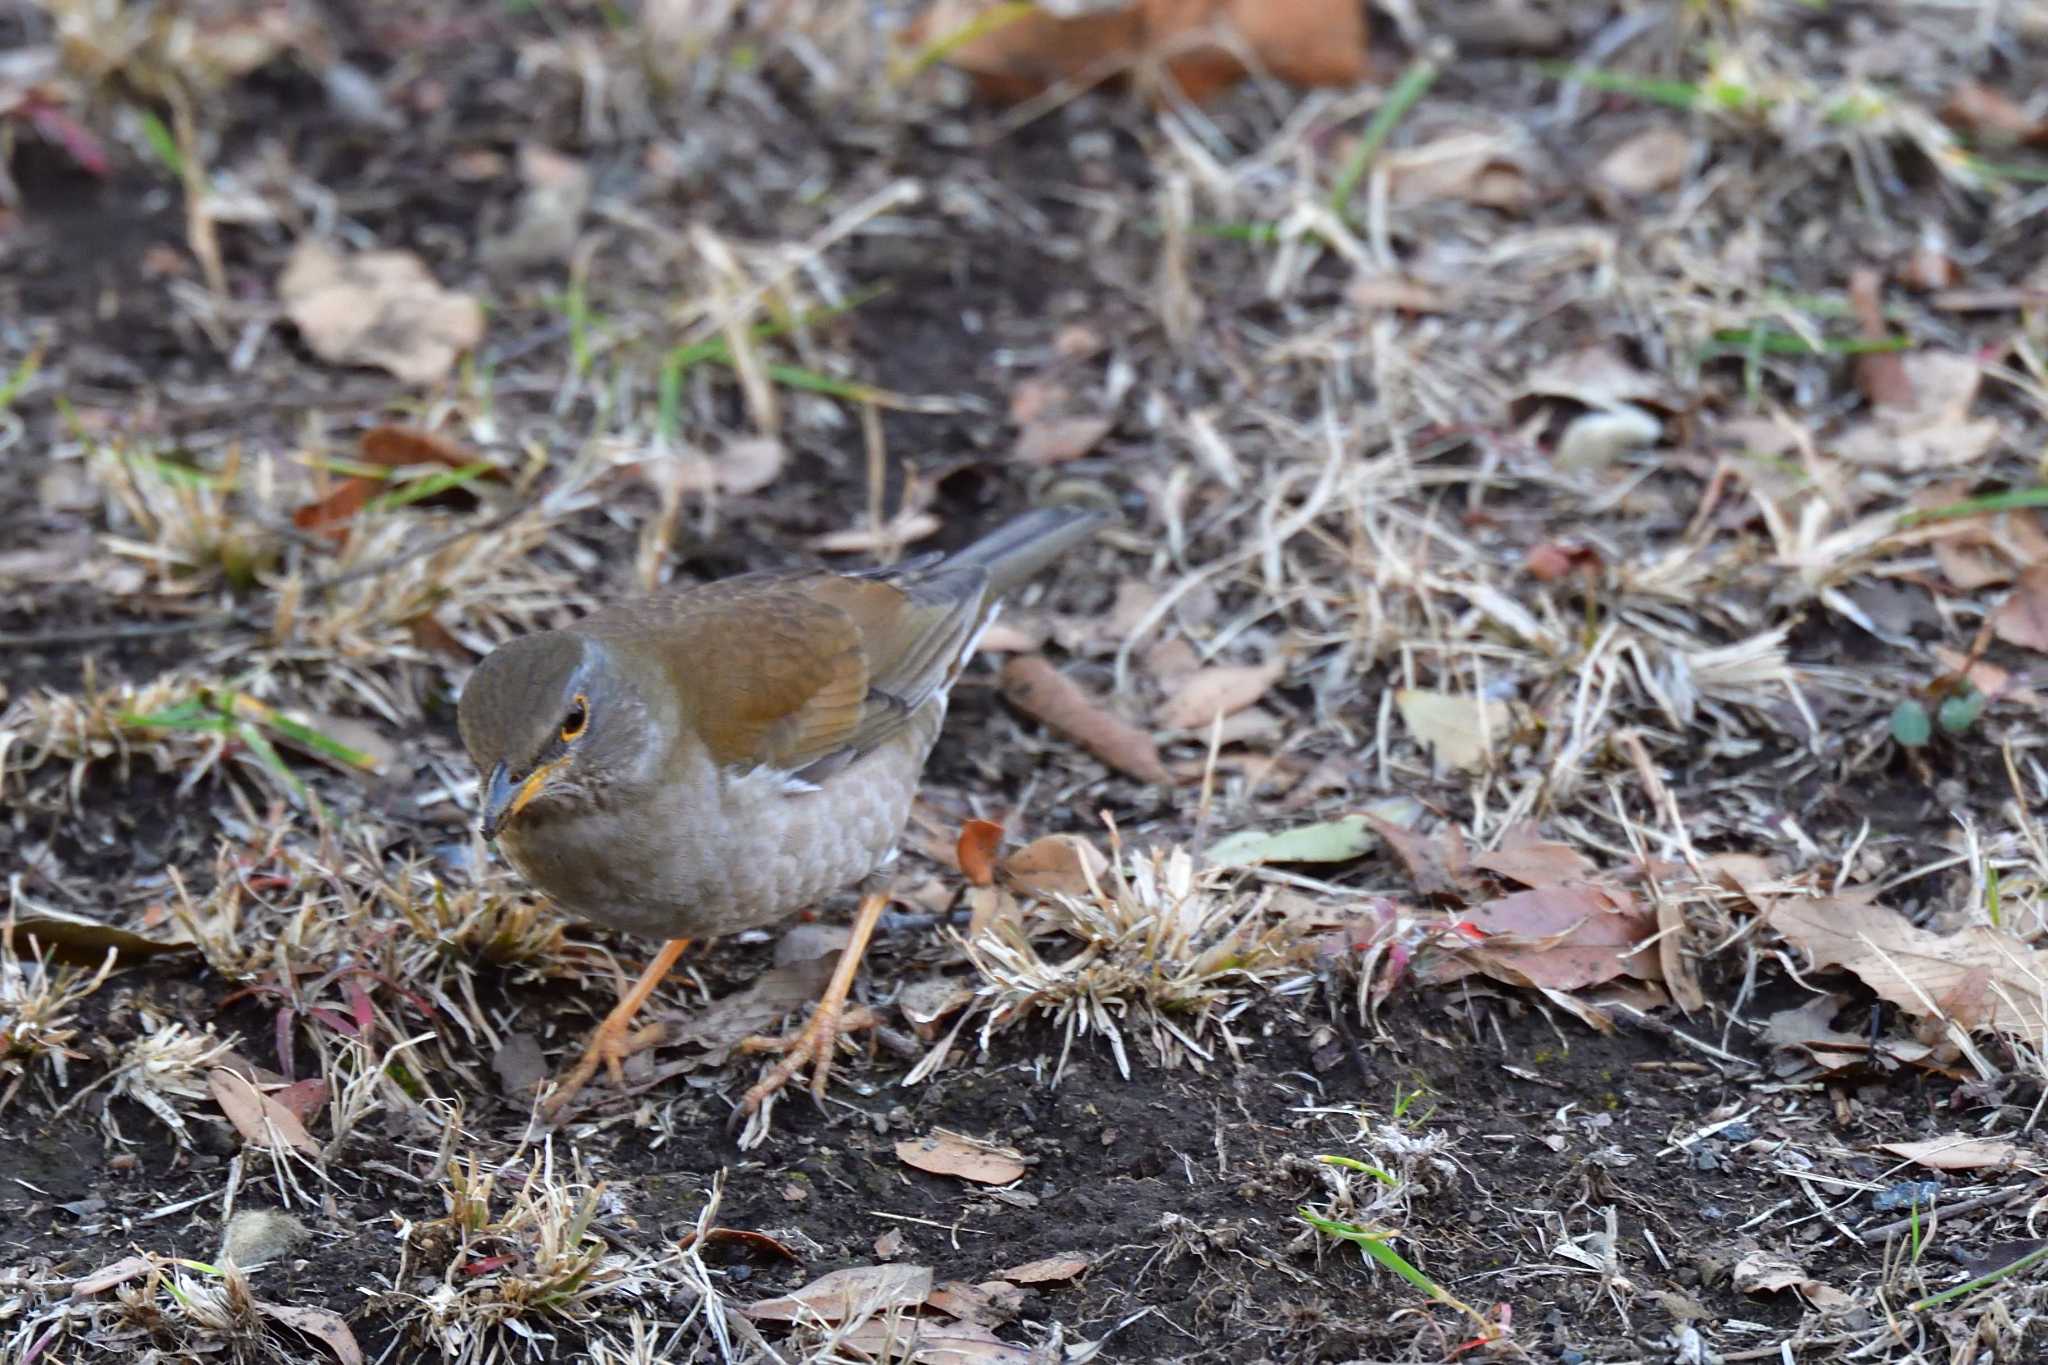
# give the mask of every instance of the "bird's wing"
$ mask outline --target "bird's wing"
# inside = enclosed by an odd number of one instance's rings
[[[606,608],[576,627],[621,649],[650,649],[684,701],[683,723],[693,726],[718,764],[740,771],[766,767],[794,774],[824,773],[866,752],[901,730],[915,711],[948,682],[978,619],[981,593],[948,583],[945,590],[821,572],[752,574]]]

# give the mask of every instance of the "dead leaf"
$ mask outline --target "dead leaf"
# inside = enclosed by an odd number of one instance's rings
[[[2037,564],[2048,564],[2048,533],[2035,509],[2016,508],[2008,510],[1947,519],[1925,525],[1918,534],[1930,545],[1949,583],[1964,593],[2013,580],[2020,572]],[[1954,480],[1931,485],[1915,492],[1910,505],[1917,510],[1934,510],[1970,497],[1973,490],[1970,481]]]
[[[1914,405],[1914,386],[1904,367],[1902,355],[1895,351],[1878,350],[1857,355],[1853,365],[1859,387],[1875,406],[1911,411]],[[1884,342],[1891,334],[1883,316],[1882,279],[1877,270],[1861,267],[1852,272],[1848,290],[1849,300],[1858,322],[1859,336],[1865,341]]]
[[[1165,729],[1206,730],[1218,716],[1228,716],[1256,704],[1287,669],[1285,660],[1276,659],[1257,665],[1217,665],[1203,668],[1187,679],[1176,693],[1157,709],[1154,721]]]
[[[139,1254],[126,1257],[72,1282],[69,1293],[74,1299],[92,1296],[148,1273],[155,1264],[147,1257]]]
[[[2048,121],[2032,117],[2011,97],[1974,80],[1964,80],[1941,107],[1940,115],[1943,121],[1981,141],[2010,144],[2048,144]]]
[[[2022,573],[2004,600],[1992,613],[1990,625],[1997,637],[2009,644],[2048,653],[2048,564],[2039,564]]]
[[[942,528],[940,518],[926,511],[905,509],[879,528],[866,525],[847,528],[813,537],[811,547],[824,553],[846,553],[873,554],[885,550],[893,551],[928,538]]]
[[[1253,866],[1268,863],[1331,863],[1348,861],[1363,855],[1374,843],[1375,835],[1363,814],[1355,814],[1341,819],[1276,831],[1242,830],[1224,837],[1205,851],[1205,857],[1216,866]]]
[[[706,1244],[717,1243],[734,1243],[752,1250],[765,1252],[784,1260],[801,1261],[802,1257],[794,1247],[770,1234],[752,1229],[715,1226],[704,1232],[703,1240]],[[686,1251],[698,1241],[698,1232],[693,1228],[677,1239],[677,1251]]]
[[[674,1041],[692,1043],[706,1050],[705,1065],[722,1065],[743,1038],[763,1032],[793,1011],[818,998],[828,982],[835,961],[829,955],[781,964],[760,975],[749,988],[722,998],[667,1025]]]
[[[346,1320],[332,1311],[318,1308],[290,1306],[256,1300],[255,1307],[266,1316],[320,1342],[329,1348],[342,1365],[363,1365],[364,1355]]]
[[[1901,405],[1889,404],[1875,408],[1871,417],[1851,426],[1833,444],[1834,454],[1852,463],[1909,473],[1970,464],[1986,454],[2003,434],[1995,419],[1972,419],[1969,415],[1982,380],[1982,367],[1973,357],[1951,352],[1924,350],[1898,356],[1901,369],[1910,386],[1910,397]]]
[[[252,1082],[227,1067],[216,1067],[208,1073],[209,1087],[217,1103],[247,1144],[268,1150],[280,1142],[309,1157],[319,1157],[319,1147],[292,1112],[256,1088]]]
[[[757,492],[773,484],[779,476],[786,462],[787,452],[782,442],[771,437],[752,437],[730,441],[713,463],[713,476],[718,488],[727,494],[741,496]]]
[[[1483,700],[1475,696],[1418,689],[1399,689],[1395,695],[1395,705],[1410,733],[1442,762],[1454,768],[1470,770],[1483,767],[1490,761],[1492,749],[1512,733],[1514,711],[1508,700]]]
[[[1423,314],[1440,314],[1451,310],[1451,300],[1435,286],[1401,275],[1359,275],[1349,287],[1346,295],[1354,307],[1366,312],[1393,311]]]
[[[1483,955],[1472,954],[1482,971],[1497,976],[1495,967],[1506,967],[1516,975],[1500,979],[1561,991],[1580,990],[1624,974],[1644,980],[1661,980],[1661,966],[1655,948],[1641,948],[1657,931],[1656,918],[1623,892],[1592,884],[1532,888],[1467,909],[1460,921],[1483,934]]]
[[[1594,864],[1579,851],[1565,844],[1529,838],[1508,843],[1493,851],[1472,854],[1469,861],[1472,867],[1490,872],[1532,888],[1566,883],[1591,881],[1597,872]]]
[[[1958,1171],[2015,1167],[2022,1153],[2013,1142],[1969,1135],[1954,1135],[1942,1138],[1881,1144],[1881,1149],[1931,1169],[1942,1171]]]
[[[1869,892],[1856,891],[1829,897],[1783,899],[1768,910],[1768,921],[1786,940],[1809,955],[1813,971],[1837,966],[1854,974],[1878,996],[1919,1018],[1937,1012],[1971,1031],[1985,1030],[2017,1035],[2040,1047],[2044,1039],[2044,1008],[2038,983],[2048,979],[2048,953],[1990,926],[1974,926],[1946,935],[1917,927],[1898,912],[1873,901]]]
[[[1028,1169],[1020,1152],[944,1130],[922,1138],[901,1140],[895,1144],[896,1156],[907,1165],[931,1173],[984,1184],[1003,1185],[1020,1178]]]
[[[1732,1284],[1739,1292],[1752,1295],[1779,1292],[1790,1288],[1817,1307],[1836,1308],[1847,1306],[1848,1298],[1843,1292],[1814,1279],[1797,1263],[1788,1258],[1756,1249],[1741,1257],[1732,1270]]]
[[[992,1328],[1013,1320],[1022,1313],[1025,1303],[1025,1290],[1002,1280],[989,1280],[976,1285],[957,1281],[942,1282],[927,1299],[928,1306],[960,1320]]]
[[[1622,142],[1600,161],[1595,173],[1600,180],[1619,193],[1635,196],[1658,193],[1679,184],[1692,159],[1695,145],[1693,138],[1671,123],[1660,123]]]
[[[1011,853],[1002,861],[1001,872],[1005,881],[1020,893],[1044,897],[1063,895],[1076,898],[1089,897],[1091,871],[1098,886],[1108,867],[1107,857],[1091,842],[1076,834],[1058,834],[1038,838]]]
[[[1058,1282],[1074,1279],[1090,1266],[1090,1258],[1076,1253],[1065,1253],[1035,1260],[998,1273],[1005,1279],[1020,1285]]]
[[[418,256],[406,251],[372,251],[346,256],[311,238],[300,242],[278,282],[278,292],[286,312],[314,353],[327,363],[378,367],[409,384],[430,384],[448,376],[458,358],[482,341],[484,313],[474,298],[440,288]]]
[[[1006,699],[1056,732],[1077,743],[1104,762],[1140,781],[1163,786],[1171,783],[1152,738],[1119,717],[1061,673],[1042,655],[1019,655],[1005,662],[1001,672],[1001,687]]]
[[[487,269],[520,269],[567,260],[575,247],[592,192],[592,176],[582,161],[535,143],[525,143],[518,148],[518,164],[524,187],[513,224],[506,232],[488,238],[479,249],[480,258]]]
[[[900,1228],[892,1227],[875,1238],[873,1245],[874,1253],[884,1261],[892,1259],[902,1252],[906,1240]]]
[[[481,461],[481,456],[471,448],[421,429],[388,425],[365,431],[358,442],[361,462],[392,471],[419,466],[461,469]],[[295,509],[292,520],[301,530],[323,533],[337,544],[346,538],[347,526],[375,496],[392,488],[390,479],[351,474],[323,498]]]
[[[986,887],[993,884],[996,870],[995,860],[1004,836],[1003,826],[991,821],[971,819],[963,823],[956,847],[956,858],[963,873],[973,886]]]
[[[158,939],[51,907],[17,911],[8,919],[6,928],[17,948],[49,953],[61,962],[98,967],[112,951],[131,961],[164,954],[194,951],[194,946],[180,928],[178,936]]]
[[[1566,398],[1592,408],[1612,409],[1625,404],[1654,402],[1662,407],[1665,394],[1659,379],[1624,358],[1617,349],[1607,344],[1595,344],[1557,357],[1535,368],[1524,378],[1523,391],[1532,396]]]
[[[1365,820],[1387,842],[1409,874],[1415,893],[1425,896],[1457,895],[1463,891],[1468,880],[1469,861],[1462,832],[1454,825],[1445,825],[1434,840],[1414,829],[1415,818],[1400,822],[1367,812]]]
[[[1524,568],[1539,582],[1556,582],[1577,571],[1596,578],[1604,562],[1597,550],[1581,542],[1565,540],[1551,540],[1532,546],[1525,557]]]
[[[921,1306],[932,1290],[932,1272],[929,1267],[891,1264],[850,1267],[830,1272],[790,1294],[755,1302],[740,1311],[758,1321],[837,1323],[859,1315]]]
[[[1390,199],[1399,206],[1420,206],[1446,201],[1460,201],[1512,212],[1525,211],[1535,200],[1535,191],[1517,143],[1503,135],[1488,131],[1467,129],[1449,132],[1430,141],[1383,156],[1390,183]]]
[[[1114,419],[1108,416],[1053,416],[1030,422],[1023,427],[1013,453],[1017,462],[1034,467],[1044,467],[1068,462],[1089,454],[1114,427]]]
[[[1366,75],[1366,27],[1362,9],[1349,0],[1135,0],[1110,10],[1062,15],[1035,8],[947,50],[945,60],[972,75],[983,98],[1006,101],[1028,99],[1065,80],[1094,79],[1132,69],[1146,86],[1161,86],[1160,70],[1180,95],[1199,104],[1244,78],[1247,53],[1269,74],[1296,85],[1353,85]],[[908,35],[914,44],[941,44],[989,11],[987,0],[941,0],[911,25]]]
[[[876,1316],[835,1334],[834,1343],[857,1353],[864,1359],[912,1362],[916,1365],[1034,1365],[1039,1358],[1025,1348],[1004,1342],[987,1329],[968,1322],[945,1323],[914,1319],[893,1322]]]

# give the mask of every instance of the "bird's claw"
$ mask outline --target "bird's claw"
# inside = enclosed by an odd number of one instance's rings
[[[836,1056],[837,1040],[845,1033],[878,1027],[880,1019],[863,1006],[820,1005],[800,1030],[781,1037],[755,1035],[740,1041],[739,1050],[746,1053],[777,1052],[783,1054],[760,1080],[744,1093],[729,1122],[735,1127],[753,1118],[767,1100],[779,1093],[808,1065],[812,1098],[822,1104]]]
[[[605,1019],[593,1033],[580,1059],[558,1082],[540,1108],[541,1119],[550,1125],[558,1122],[569,1104],[593,1078],[599,1066],[603,1065],[616,1086],[622,1090],[626,1087],[623,1064],[626,1059],[658,1043],[664,1034],[663,1024],[656,1022],[628,1032],[626,1026],[631,1016],[621,1020],[616,1014]]]

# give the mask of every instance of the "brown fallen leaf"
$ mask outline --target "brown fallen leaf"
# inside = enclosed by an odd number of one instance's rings
[[[1875,406],[1911,410],[1914,406],[1914,386],[1905,369],[1902,355],[1896,351],[1875,350],[1860,354],[1855,358],[1854,371],[1860,389]],[[1889,338],[1890,332],[1883,315],[1882,278],[1878,271],[1864,266],[1852,271],[1848,289],[1849,301],[1858,323],[1859,336],[1865,341],[1882,342]]]
[[[2048,120],[2032,117],[2010,96],[1974,80],[1965,80],[1952,93],[1941,109],[1940,115],[1944,122],[1982,141],[2042,145],[2048,145]]]
[[[1362,819],[1385,840],[1408,872],[1414,891],[1421,896],[1449,896],[1461,893],[1466,888],[1470,863],[1462,832],[1454,825],[1445,825],[1435,838],[1423,835],[1410,826],[1367,812]]]
[[[1436,286],[1401,275],[1359,275],[1347,289],[1347,298],[1353,306],[1363,311],[1395,311],[1420,314],[1438,314],[1451,311],[1452,299]]]
[[[1968,592],[2010,581],[2027,568],[2048,562],[2048,535],[2038,511],[2027,507],[1934,521],[1920,529],[1919,534],[1930,545],[1947,581],[1958,590]],[[1915,510],[1933,510],[1961,501],[1974,492],[1970,481],[1953,479],[1919,489],[1909,502]]]
[[[1754,1250],[1741,1257],[1732,1269],[1731,1282],[1739,1292],[1751,1295],[1773,1293],[1791,1289],[1816,1307],[1832,1309],[1846,1307],[1850,1301],[1845,1293],[1813,1278],[1801,1265],[1783,1256],[1761,1250]]]
[[[479,258],[488,269],[519,269],[566,260],[573,251],[593,191],[590,169],[579,160],[533,142],[518,147],[518,164],[524,188],[510,229],[486,239],[479,248]]]
[[[416,428],[388,425],[365,431],[358,442],[361,462],[391,471],[420,465],[459,470],[482,460],[478,453],[462,444]],[[345,539],[348,525],[375,496],[392,488],[389,479],[351,474],[323,498],[295,509],[292,520],[299,529],[323,534],[336,543]]]
[[[1482,768],[1491,760],[1493,749],[1512,733],[1514,713],[1510,702],[1501,699],[1483,700],[1475,696],[1404,687],[1395,693],[1395,705],[1411,735],[1447,766],[1469,770]]]
[[[1114,714],[1040,655],[1019,655],[1006,661],[1000,674],[1003,695],[1014,705],[1115,768],[1141,781],[1164,786],[1172,782],[1152,738]]]
[[[331,364],[375,366],[410,384],[430,384],[448,376],[459,356],[475,347],[484,335],[484,313],[474,297],[441,289],[418,256],[408,251],[371,251],[347,256],[309,237],[298,245],[278,282],[278,293],[288,316],[317,357]]]
[[[796,1322],[805,1320],[838,1323],[858,1315],[910,1308],[923,1304],[931,1291],[933,1279],[930,1267],[897,1264],[850,1267],[830,1272],[789,1294],[759,1301],[740,1310],[747,1316],[758,1321]]]
[[[946,1323],[920,1320],[908,1325],[877,1316],[834,1334],[834,1344],[856,1353],[860,1359],[901,1361],[916,1365],[1034,1365],[1039,1358],[1026,1348],[1002,1341],[989,1330],[969,1322]]]
[[[347,1322],[341,1315],[325,1309],[293,1306],[256,1301],[254,1306],[264,1315],[325,1345],[343,1365],[363,1365],[365,1357]]]
[[[1990,619],[1991,628],[1998,638],[2012,645],[2048,653],[2048,564],[2039,564],[2022,573],[2006,597],[1994,611]]]
[[[704,1232],[702,1239],[705,1243],[734,1243],[747,1248],[765,1252],[784,1260],[799,1261],[803,1258],[792,1246],[769,1234],[752,1229],[715,1226]],[[677,1239],[677,1251],[688,1251],[699,1239],[698,1231],[693,1228]]]
[[[704,1064],[721,1066],[743,1039],[766,1031],[778,1021],[819,996],[828,981],[836,959],[829,956],[818,956],[779,965],[760,975],[747,989],[720,998],[704,1009],[692,1011],[667,1026],[672,1041],[692,1043],[706,1050]]]
[[[1027,99],[1063,81],[1098,79],[1131,71],[1163,101],[1168,83],[1183,97],[1200,104],[1245,77],[1247,54],[1272,76],[1296,85],[1352,85],[1365,78],[1367,34],[1363,10],[1350,0],[1133,0],[1128,5],[1065,16],[1038,9],[1018,11],[1013,18],[946,50],[945,61],[971,74],[982,97],[1006,102]],[[939,45],[990,11],[988,0],[941,0],[911,25],[907,35],[914,44]]]
[[[1001,873],[1008,884],[1022,894],[1046,897],[1059,895],[1083,899],[1090,895],[1090,873],[1098,886],[1108,867],[1107,857],[1089,840],[1075,834],[1060,834],[1041,837],[1012,852],[1002,862]]]
[[[995,822],[977,819],[964,821],[956,846],[956,858],[963,873],[973,886],[990,887],[995,879],[996,859],[1004,834],[1003,826]]]
[[[1106,416],[1072,415],[1044,417],[1024,424],[1013,453],[1019,463],[1035,467],[1045,467],[1068,462],[1086,456],[1106,437],[1114,425],[1114,419]]]
[[[70,1294],[73,1299],[92,1296],[150,1272],[155,1264],[149,1257],[138,1254],[125,1257],[71,1283]]]
[[[1159,706],[1154,717],[1157,724],[1166,729],[1206,731],[1218,716],[1228,716],[1256,704],[1287,669],[1286,660],[1276,659],[1257,665],[1216,665],[1201,669],[1185,680],[1178,691]]]
[[[1965,465],[1982,458],[2000,438],[2002,431],[1996,419],[1970,417],[1982,378],[1983,368],[1975,358],[1954,352],[1926,350],[1896,355],[1910,388],[1909,400],[1875,405],[1871,416],[1849,427],[1832,445],[1833,453],[1851,463],[1909,473]]]
[[[1517,213],[1534,204],[1536,190],[1519,143],[1494,131],[1467,128],[1449,131],[1428,142],[1383,156],[1389,177],[1390,197],[1397,206],[1420,206],[1447,201],[1463,202]]]
[[[906,1164],[929,1173],[948,1176],[983,1184],[1007,1184],[1021,1177],[1029,1169],[1018,1151],[941,1129],[926,1137],[900,1140],[895,1146],[896,1156]]]
[[[1878,996],[1916,1017],[1945,1016],[1964,1028],[2017,1035],[2040,1047],[2048,1021],[2038,983],[2048,979],[2048,953],[1990,926],[1972,926],[1948,935],[1922,929],[1863,890],[1826,897],[1781,899],[1768,910],[1768,923],[1788,942],[1808,955],[1812,971],[1836,966],[1854,974]]]
[[[1534,985],[1562,991],[1578,990],[1624,974],[1645,980],[1661,980],[1661,966],[1655,947],[1641,948],[1657,931],[1656,918],[1623,892],[1595,885],[1534,887],[1466,910],[1460,920],[1485,936],[1482,944],[1488,963],[1509,966]]]
[[[1679,184],[1692,160],[1696,140],[1672,123],[1661,122],[1625,140],[1599,162],[1595,174],[1603,183],[1622,194],[1637,196],[1658,193]]]
[[[1566,883],[1591,881],[1597,872],[1590,859],[1569,845],[1528,837],[1518,837],[1489,852],[1473,853],[1470,858],[1470,865],[1532,888]]]
[[[268,1150],[280,1143],[310,1157],[318,1157],[320,1148],[295,1115],[236,1072],[224,1067],[216,1067],[208,1073],[209,1087],[217,1103],[248,1145]]]
[[[1881,1149],[1933,1170],[1958,1171],[1992,1168],[2011,1168],[2017,1165],[2022,1154],[2018,1146],[2009,1141],[1959,1134],[1935,1139],[1880,1144]]]
[[[990,1280],[977,1284],[953,1281],[939,1283],[927,1300],[927,1306],[960,1320],[991,1328],[1003,1325],[1019,1316],[1025,1307],[1026,1292],[1020,1287],[1002,1280]]]
[[[1004,1279],[1020,1285],[1059,1282],[1073,1279],[1087,1269],[1091,1263],[1088,1257],[1075,1253],[1065,1253],[1039,1259],[999,1272]]]

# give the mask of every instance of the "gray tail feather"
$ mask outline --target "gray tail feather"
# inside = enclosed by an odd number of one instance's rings
[[[942,576],[956,569],[979,568],[988,572],[988,597],[999,597],[1024,582],[1114,519],[1113,514],[1093,508],[1072,505],[1042,507],[1022,514],[946,560],[935,572]]]

